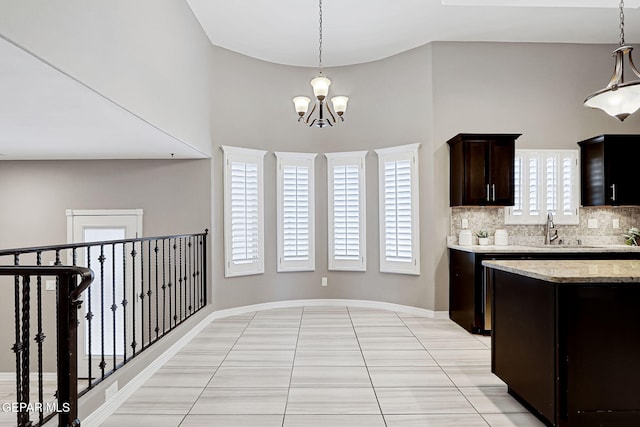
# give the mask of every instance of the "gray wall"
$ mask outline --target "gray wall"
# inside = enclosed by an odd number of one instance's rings
[[[318,69],[281,66],[253,59],[219,48],[214,51],[213,130],[214,159],[213,164],[213,243],[214,305],[219,308],[282,300],[314,298],[347,298],[383,301],[427,308],[433,307],[433,247],[430,243],[430,186],[432,165],[429,136],[431,125],[431,87],[430,82],[431,46],[425,46],[384,60],[371,63],[325,70],[325,74],[332,79],[331,94],[348,94],[351,98],[344,125],[329,129],[305,128],[297,122],[291,99],[296,95],[312,93],[309,83]],[[316,160],[316,270],[312,272],[276,273],[276,253],[275,158],[272,151],[317,152],[368,150],[418,142],[424,144],[419,153],[422,171],[420,178],[422,222],[422,275],[416,276],[379,273],[377,156],[371,151],[367,158],[367,272],[339,272],[327,270],[327,208],[326,159],[320,154]],[[223,266],[222,199],[222,172],[220,144],[269,150],[265,160],[265,274],[225,279]],[[322,276],[328,277],[328,288],[320,285]]]
[[[121,0],[99,1],[69,0],[1,0],[0,5],[0,34],[8,38],[127,109],[175,137],[205,153],[210,153],[209,91],[212,47],[185,0]]]
[[[613,70],[613,60],[610,55],[615,46],[597,45],[513,43],[440,43],[433,43],[434,115],[434,202],[431,208],[437,221],[435,242],[444,242],[449,230],[449,155],[446,141],[459,132],[499,132],[524,134],[516,141],[516,148],[577,148],[576,142],[602,133],[640,133],[640,114],[635,114],[622,123],[600,111],[586,108],[581,104],[587,95],[605,86]],[[441,243],[433,260],[436,266],[435,287],[435,310],[448,309],[448,264],[445,244]]]
[[[0,212],[0,249],[66,243],[66,209],[115,209],[140,208],[144,209],[143,224],[144,236],[155,236],[184,233],[199,233],[210,227],[211,160],[206,159],[165,161],[151,160],[65,161],[0,161],[0,198],[2,205]],[[43,298],[45,335],[49,337],[45,342],[45,371],[54,372],[55,368],[55,292],[43,292]],[[12,326],[0,329],[0,371],[11,371],[15,365],[13,353],[10,349],[14,341]],[[7,297],[0,299],[0,312],[11,318],[13,311],[13,301],[10,283],[3,281]],[[3,265],[11,264],[12,260],[1,259]],[[45,266],[50,260],[42,259]]]

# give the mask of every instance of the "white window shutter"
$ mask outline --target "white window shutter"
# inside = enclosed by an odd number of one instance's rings
[[[224,156],[224,229],[225,261],[225,277],[230,277],[264,273],[264,230],[263,183],[263,158],[266,151],[223,146]]]
[[[386,272],[410,274],[420,274],[419,221],[418,156],[419,143],[410,145],[376,150],[379,157],[380,249],[380,261],[381,271]]]
[[[366,206],[365,199],[365,161],[366,151],[359,152],[325,153],[327,158],[328,182],[328,242],[329,270],[335,270],[366,271],[366,217],[365,212]]]
[[[296,271],[313,271],[315,267],[314,178],[314,165],[315,153],[291,153],[275,152],[277,159],[277,213],[278,253],[277,272]]]

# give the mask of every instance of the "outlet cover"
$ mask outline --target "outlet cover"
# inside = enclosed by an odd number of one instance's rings
[[[613,218],[612,221],[612,227],[616,229],[620,228],[620,222],[619,218]]]
[[[467,218],[463,218],[462,220],[461,218],[461,228],[464,229],[468,229],[468,220]]]
[[[594,229],[598,228],[598,220],[595,218],[592,218],[588,219],[588,228],[590,229]]]
[[[327,285],[328,287],[328,281],[327,277],[322,277],[321,281],[321,285],[326,287]]]

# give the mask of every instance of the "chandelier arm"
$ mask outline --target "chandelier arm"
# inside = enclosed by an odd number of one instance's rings
[[[309,127],[313,127],[317,120],[318,119],[314,119],[311,123],[304,123]]]
[[[333,123],[336,123],[337,121],[334,114],[333,113],[330,107],[330,103],[327,102],[326,105],[327,111],[328,111],[330,116],[333,121]]]
[[[309,120],[311,119],[311,117],[315,111],[317,106],[318,105],[314,103],[314,104],[311,110],[307,116],[304,122],[307,126],[312,126],[309,124]],[[315,122],[315,118],[314,121],[311,123]]]

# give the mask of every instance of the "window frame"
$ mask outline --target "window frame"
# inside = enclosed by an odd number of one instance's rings
[[[378,156],[379,196],[379,219],[380,271],[388,273],[420,275],[420,231],[419,208],[419,160],[418,151],[420,144],[416,143],[374,150]],[[388,260],[386,256],[386,238],[385,175],[385,162],[410,160],[411,214],[411,262],[404,262],[393,260]]]
[[[223,153],[223,190],[224,194],[223,215],[225,267],[225,278],[259,274],[264,274],[264,157],[267,152],[263,150],[226,146],[221,146]],[[231,162],[252,163],[257,164],[257,195],[258,257],[253,261],[236,264],[232,263],[232,232],[231,191],[232,173]]]
[[[345,152],[323,153],[327,159],[327,208],[328,230],[328,269],[336,271],[366,271],[367,266],[366,251],[366,156],[369,151],[354,151],[352,152]],[[334,178],[335,168],[341,166],[358,166],[358,220],[359,228],[358,235],[359,259],[355,260],[336,259],[335,252],[336,243],[335,238],[335,197]]]
[[[276,160],[276,218],[277,224],[277,272],[315,271],[315,159],[318,153],[275,152]],[[308,167],[308,201],[309,245],[308,250],[309,258],[306,260],[285,260],[284,247],[284,170],[286,166]]]
[[[563,157],[569,156],[573,164],[572,173],[570,178],[572,190],[569,209],[575,213],[571,215],[565,215],[556,211],[554,215],[554,223],[561,225],[579,225],[580,189],[580,175],[579,150],[575,149],[515,149],[515,162],[519,158],[523,159],[523,163],[526,167],[526,176],[529,176],[529,164],[532,159],[536,159],[539,166],[536,183],[538,190],[537,196],[539,207],[537,216],[530,214],[529,202],[530,184],[521,179],[520,183],[523,215],[514,215],[515,206],[506,207],[504,211],[506,225],[536,225],[545,224],[548,210],[547,202],[548,192],[546,182],[547,172],[547,159],[554,156],[560,166]],[[562,168],[558,167],[555,171],[557,182],[562,182]],[[561,205],[562,194],[561,188],[557,190],[556,202]],[[518,177],[514,173],[514,187],[518,187],[517,183]],[[525,166],[521,170],[521,175],[525,175]],[[519,196],[515,195],[516,201]]]

